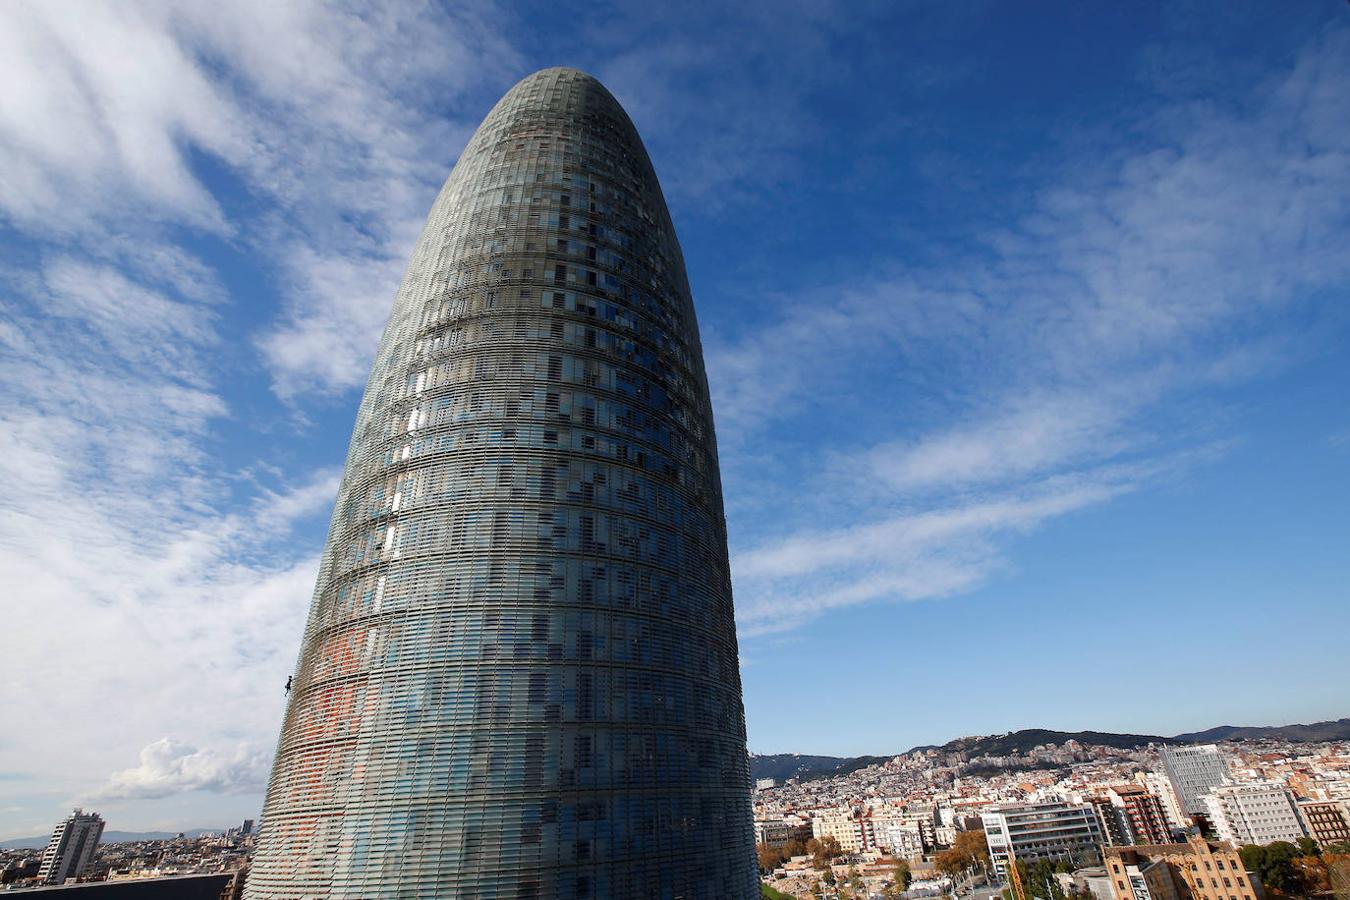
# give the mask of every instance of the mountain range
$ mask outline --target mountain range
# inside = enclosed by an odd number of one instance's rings
[[[105,831],[100,840],[101,844],[119,843],[150,840],[167,840],[177,837],[180,832],[143,832]],[[42,849],[46,847],[51,835],[17,838],[0,841],[0,849]],[[222,828],[212,829],[197,828],[182,833],[190,839],[205,834],[222,834],[226,829]]]
[[[1067,732],[1044,729],[1026,729],[1002,735],[961,737],[942,745],[923,745],[911,748],[904,755],[918,751],[936,750],[948,753],[964,752],[970,757],[1015,755],[1045,744],[1061,744],[1072,739],[1080,743],[1124,749],[1136,749],[1152,743],[1204,743],[1266,739],[1275,739],[1293,742],[1314,742],[1350,739],[1350,717],[1332,721],[1278,726],[1244,726],[1222,725],[1200,731],[1167,736],[1087,731]],[[895,755],[846,757],[793,754],[751,754],[751,778],[772,778],[779,782],[795,777],[801,780],[810,780],[846,774],[891,759]]]

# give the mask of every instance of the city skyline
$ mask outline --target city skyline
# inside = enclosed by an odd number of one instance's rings
[[[47,5],[3,7],[0,204],[5,320],[0,336],[1,462],[9,489],[0,507],[0,578],[23,591],[0,670],[15,728],[0,738],[0,837],[41,833],[79,804],[126,828],[232,822],[257,813],[354,407],[404,263],[441,179],[490,103],[529,70],[562,63],[596,73],[634,116],[668,194],[700,312],[722,454],[750,747],[754,752],[876,753],[1030,726],[1168,734],[1220,724],[1309,722],[1347,715],[1345,654],[1350,422],[1337,393],[1350,377],[1343,292],[1347,136],[1342,123],[1350,41],[1344,5],[1215,4],[1148,12],[1092,3],[1056,13],[997,3],[961,11],[803,4],[791,15],[690,5],[681,15],[485,4],[340,16],[314,8],[88,9],[78,21]],[[1150,696],[1195,683],[1215,690],[1160,710]],[[84,37],[93,32],[125,49],[112,60]]]

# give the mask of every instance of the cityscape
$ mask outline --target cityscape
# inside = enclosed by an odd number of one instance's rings
[[[754,785],[754,833],[765,896],[873,898],[997,895],[1017,867],[1024,897],[1105,899],[1342,896],[1350,889],[1350,719],[1326,724],[1348,735],[1340,740],[1307,741],[1272,735],[1207,744],[1147,741],[1131,735],[1095,735],[1107,743],[1042,732],[962,739],[853,767],[839,775],[818,767],[783,779],[759,777]],[[98,845],[104,824],[97,814],[78,811],[57,826],[47,846],[0,849],[0,888],[67,882],[167,881],[176,896],[240,897],[256,844],[253,819],[222,832]],[[792,763],[786,756],[767,764]]]
[[[0,3],[0,584],[6,596],[0,671],[0,895],[233,900],[1350,900],[1350,317],[1343,299],[1350,277],[1350,5],[1242,0],[1158,5],[697,0],[678,6],[513,0],[251,0],[213,5],[181,0],[69,5]]]

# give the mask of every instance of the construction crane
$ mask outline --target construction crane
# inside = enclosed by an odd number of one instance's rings
[[[1010,841],[1007,848],[1007,866],[1009,881],[1013,891],[1013,900],[1028,900],[1026,894],[1013,848]]]

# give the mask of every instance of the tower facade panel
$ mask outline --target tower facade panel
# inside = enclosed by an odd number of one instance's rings
[[[468,144],[435,203],[398,293],[360,406],[281,735],[248,889],[249,897],[650,898],[750,898],[758,895],[742,702],[716,444],[697,326],[678,242],[650,161],[627,115],[597,80],[571,69],[546,69],[521,81],[495,106]]]

